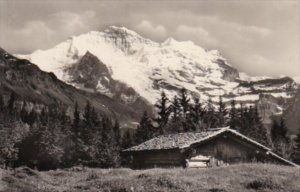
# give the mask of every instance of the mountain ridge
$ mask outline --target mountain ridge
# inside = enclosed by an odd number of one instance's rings
[[[194,96],[200,97],[201,101],[205,103],[211,98],[213,102],[217,103],[220,96],[223,96],[223,101],[229,103],[233,98],[239,103],[251,105],[260,101],[263,111],[268,104],[261,102],[267,99],[263,95],[269,95],[274,105],[274,111],[266,117],[268,124],[272,115],[281,113],[285,110],[287,101],[293,97],[297,86],[293,79],[288,77],[277,78],[267,77],[252,77],[240,72],[236,69],[216,50],[207,50],[189,41],[180,42],[170,38],[161,43],[155,42],[141,36],[135,32],[123,27],[112,26],[102,31],[92,31],[78,36],[74,36],[50,49],[42,51],[40,50],[28,55],[18,55],[19,57],[28,59],[33,62],[38,64],[43,70],[54,72],[61,80],[80,88],[77,84],[71,81],[74,76],[67,70],[79,64],[81,59],[88,53],[93,55],[99,59],[106,67],[112,81],[110,82],[120,82],[133,89],[138,98],[143,98],[153,105],[160,96],[162,89],[170,99],[177,94],[180,89],[184,87]],[[106,86],[103,80],[104,77],[100,77],[97,85]],[[106,93],[99,89],[98,92],[109,96],[114,95],[113,91]]]

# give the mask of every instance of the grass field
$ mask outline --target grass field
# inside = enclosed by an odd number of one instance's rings
[[[133,170],[124,168],[116,169],[99,169],[83,168],[77,167],[68,169],[43,172],[39,172],[25,167],[19,168],[14,171],[1,170],[0,175],[1,179],[0,184],[0,191],[22,192],[73,192],[90,191],[95,192],[99,191],[108,192],[153,192],[157,191],[176,192],[182,191],[219,192],[248,192],[252,191],[277,192],[300,192],[300,169],[298,168],[263,164],[240,164],[226,167],[203,169],[182,169],[178,168],[172,169],[161,169]]]

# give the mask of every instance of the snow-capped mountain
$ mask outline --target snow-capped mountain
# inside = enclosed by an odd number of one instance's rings
[[[295,76],[297,77],[293,77],[293,79],[296,83],[300,85],[300,76]]]
[[[272,113],[281,113],[284,102],[279,103],[278,99],[286,99],[290,98],[296,85],[292,78],[286,77],[277,78],[263,77],[250,77],[244,73],[240,73],[231,65],[227,61],[217,50],[206,50],[190,41],[179,42],[169,37],[166,41],[160,43],[144,38],[135,32],[123,27],[118,27],[112,26],[101,32],[95,31],[72,37],[67,40],[48,50],[38,50],[29,55],[18,55],[18,57],[25,58],[38,65],[42,70],[55,73],[58,78],[79,88],[89,91],[97,91],[112,97],[118,97],[125,102],[135,102],[139,98],[144,98],[149,102],[154,104],[160,96],[162,89],[170,97],[174,96],[183,86],[194,95],[199,95],[202,101],[206,101],[210,98],[217,103],[221,95],[225,102],[234,99],[238,102],[249,104],[256,102],[260,99],[262,109],[270,105],[274,105]]]

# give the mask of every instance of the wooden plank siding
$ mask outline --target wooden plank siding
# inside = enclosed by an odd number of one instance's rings
[[[132,166],[134,168],[140,169],[141,168],[165,167],[176,167],[183,166],[185,160],[181,153],[179,149],[166,149],[164,150],[155,150],[136,152],[131,154],[133,159]]]
[[[286,162],[274,157],[275,156],[270,155],[266,149],[257,146],[240,138],[235,136],[228,132],[225,132],[210,140],[205,141],[200,143],[193,144],[189,149],[189,153],[191,153],[186,156],[189,157],[196,155],[210,156],[229,164],[239,163],[260,162],[267,163],[265,162],[283,164],[290,165],[286,163]]]
[[[222,160],[227,163],[247,162],[260,161],[264,162],[264,161],[266,157],[266,150],[258,148],[257,146],[253,145],[250,144],[250,143],[237,138],[227,133],[223,133],[225,134],[220,135],[217,137],[207,141],[197,144],[191,146],[191,149],[194,149],[196,154],[200,154],[202,155],[214,157],[217,159]]]

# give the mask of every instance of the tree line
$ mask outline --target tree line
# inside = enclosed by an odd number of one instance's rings
[[[41,170],[45,170],[80,165],[94,167],[117,167],[128,160],[121,158],[120,154],[121,150],[141,143],[158,135],[185,132],[196,132],[207,131],[212,128],[229,126],[247,136],[261,143],[272,147],[274,151],[288,158],[292,158],[296,162],[300,163],[300,132],[293,142],[287,135],[287,129],[284,120],[281,118],[279,122],[275,121],[270,131],[264,127],[258,113],[257,106],[248,106],[240,105],[239,108],[233,99],[228,107],[223,101],[221,96],[217,104],[214,104],[210,98],[206,104],[202,104],[199,97],[193,97],[189,96],[186,90],[182,89],[179,94],[170,99],[162,92],[161,96],[155,106],[157,113],[155,117],[150,117],[146,111],[142,116],[139,125],[134,133],[127,131],[121,136],[118,121],[111,119],[105,115],[99,114],[91,104],[87,101],[83,111],[80,110],[77,103],[74,104],[72,114],[67,115],[66,111],[57,105],[45,106],[38,110],[34,108],[30,107],[30,103],[23,101],[20,109],[16,108],[16,96],[12,93],[6,103],[0,93],[0,163],[5,167],[14,167],[24,165]]]
[[[0,96],[0,163],[4,166],[14,167],[24,165],[41,170],[45,170],[63,167],[69,167],[79,165],[94,167],[116,167],[120,165],[120,136],[119,123],[102,114],[97,113],[94,107],[87,101],[84,111],[80,111],[76,102],[72,117],[66,115],[66,111],[57,106],[53,105],[43,107],[40,112],[33,108],[28,110],[28,104],[24,101],[21,109],[15,108],[16,97],[12,92],[9,100],[5,103],[2,96]]]
[[[193,97],[189,96],[186,89],[182,88],[177,96],[176,94],[172,99],[168,98],[163,91],[160,98],[155,105],[158,114],[154,117],[150,117],[147,112],[144,112],[137,129],[136,133],[132,139],[136,145],[161,134],[168,134],[184,132],[195,132],[208,131],[213,128],[219,128],[229,126],[233,129],[258,142],[272,148],[276,152],[286,158],[290,158],[294,157],[295,149],[298,144],[294,146],[292,141],[287,134],[287,128],[284,119],[280,117],[280,121],[274,119],[271,129],[268,129],[263,125],[262,120],[259,114],[257,105],[252,105],[248,106],[241,104],[237,104],[235,100],[231,100],[229,107],[224,103],[222,97],[219,97],[219,100],[215,105],[210,98],[205,105],[201,103],[199,97]],[[299,142],[299,138],[296,142]]]

